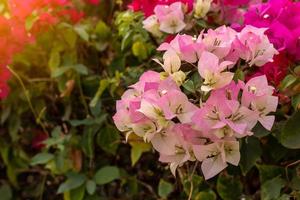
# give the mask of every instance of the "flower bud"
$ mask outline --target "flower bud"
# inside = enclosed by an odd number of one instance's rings
[[[186,74],[182,71],[176,71],[178,72],[173,72],[175,73],[171,74],[171,76],[173,79],[177,84],[179,86],[183,84],[186,78]]]
[[[143,28],[144,28],[154,36],[156,37],[160,37],[162,36],[162,32],[159,29],[159,23],[157,17],[154,15],[152,15],[150,16],[143,21]]]
[[[204,18],[208,12],[209,12],[212,0],[197,0],[197,1],[194,7],[194,16],[197,18]]]

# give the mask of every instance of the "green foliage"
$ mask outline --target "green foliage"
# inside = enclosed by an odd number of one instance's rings
[[[241,151],[240,149],[241,155],[241,159],[239,165],[242,171],[243,175],[246,175],[249,170],[254,166],[255,166],[255,163],[259,160],[261,155],[262,155],[262,151],[259,140],[253,137],[247,137],[249,138],[245,138],[241,144]]]
[[[238,177],[229,176],[229,175],[220,174],[217,181],[217,191],[223,200],[239,200],[242,194],[242,185],[240,181],[239,182]]]
[[[278,199],[279,198],[281,189],[285,186],[285,180],[279,177],[275,177],[275,178],[269,180],[265,182],[262,186],[262,188],[261,199],[266,200]]]
[[[114,180],[120,178],[120,173],[118,168],[114,166],[107,166],[98,170],[94,177],[96,183],[100,185],[109,183]]]
[[[162,179],[159,182],[158,188],[158,192],[159,196],[165,199],[167,198],[169,194],[173,191],[173,185],[171,183],[167,182]]]
[[[282,140],[280,140],[282,144],[282,145],[288,148],[295,149],[299,149],[300,147],[300,128],[299,124],[300,116],[300,112],[297,112],[288,120],[283,128],[280,139]]]

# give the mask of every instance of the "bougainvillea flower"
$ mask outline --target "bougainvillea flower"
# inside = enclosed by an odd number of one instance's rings
[[[268,82],[274,86],[278,86],[282,80],[283,80],[286,75],[291,61],[290,60],[286,55],[284,52],[283,52],[278,55],[275,55],[273,59],[274,60],[273,62],[269,62],[264,65],[256,70],[254,73],[247,77],[247,81],[248,80],[253,77],[259,76],[266,75]]]
[[[299,42],[300,30],[299,22],[300,18],[300,3],[287,0],[269,0],[269,2],[252,5],[245,14],[245,24],[249,24],[258,27],[263,27],[268,29],[266,33],[269,39],[274,45],[277,50],[282,51],[283,50],[295,59],[298,60],[300,59],[300,54],[299,52],[300,46]]]
[[[191,11],[193,7],[194,1],[195,0],[134,0],[127,6],[134,11],[139,11],[143,12],[146,17],[147,17],[153,14],[154,12],[154,8],[158,5],[171,5],[171,4],[176,2],[180,2],[188,8],[188,11]]]
[[[209,29],[202,40],[202,41],[205,45],[207,51],[212,52],[221,59],[228,55],[232,47],[233,42],[236,38],[237,32],[231,28],[226,26],[222,26],[214,30],[210,29]]]
[[[250,66],[254,65],[258,66],[262,66],[268,62],[272,62],[274,54],[278,54],[278,52],[271,43],[270,43],[268,38],[264,33],[267,29],[257,28],[249,25],[242,29],[242,30],[238,35],[238,40],[236,40],[236,48],[240,54],[240,57],[249,63]]]
[[[237,166],[240,160],[239,143],[238,141],[219,141],[214,143],[206,145],[197,145],[193,146],[193,150],[197,160],[202,161],[201,168],[204,176],[206,180],[211,178],[218,174],[221,171],[227,167],[228,165],[227,163]]]
[[[273,87],[268,85],[267,77],[264,75],[262,76],[255,77],[251,79],[245,84],[242,97],[242,104],[247,107],[249,106],[252,101],[259,97],[266,96],[270,96],[273,94],[274,90],[274,88]]]
[[[179,32],[184,29],[186,25],[184,21],[184,16],[182,4],[181,2],[175,2],[169,6],[163,5],[157,5],[154,10],[155,16],[157,17],[159,24],[159,29],[163,32],[171,34],[174,34]]]
[[[205,91],[209,91],[213,89],[216,89],[221,88],[229,84],[231,81],[234,75],[232,72],[224,72],[228,66],[232,64],[232,62],[228,61],[224,61],[220,63],[219,62],[219,58],[215,55],[209,52],[203,52],[199,60],[198,65],[198,70],[201,77],[204,78],[204,82],[201,88],[201,90]]]
[[[161,133],[155,135],[152,140],[151,142],[153,145],[154,149],[156,149],[159,153],[160,151],[160,156],[159,160],[162,162],[170,163],[170,168],[173,175],[175,176],[176,172],[176,168],[181,165],[185,162],[189,160],[193,160],[191,154],[190,154],[192,147],[189,143],[184,140],[183,132],[181,132],[187,129],[182,130],[181,125],[173,125],[171,122],[171,125]]]

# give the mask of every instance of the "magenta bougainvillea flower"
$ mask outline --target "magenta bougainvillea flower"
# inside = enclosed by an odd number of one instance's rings
[[[153,14],[154,12],[154,8],[158,5],[171,5],[171,4],[176,2],[180,2],[187,6],[188,10],[191,11],[193,7],[194,1],[195,0],[134,0],[127,6],[130,8],[134,11],[139,11],[143,12],[146,17],[147,17]]]
[[[268,2],[264,3],[257,4],[250,7],[244,17],[245,19],[245,24],[250,24],[257,27],[263,27],[267,28],[266,34],[269,38],[269,40],[273,43],[277,50],[281,51],[285,50],[286,53],[290,55],[296,60],[300,60],[300,39],[299,41],[300,33],[300,23],[299,25],[300,17],[300,2],[295,2],[288,0],[269,0]]]
[[[286,56],[287,55],[283,52],[278,55],[274,56],[273,60],[275,61],[267,63],[266,64],[259,68],[252,74],[247,77],[246,76],[247,80],[253,77],[264,75],[266,75],[267,78],[269,83],[275,86],[278,86],[282,80],[283,80],[286,75],[288,71],[288,68],[291,62],[291,60]]]

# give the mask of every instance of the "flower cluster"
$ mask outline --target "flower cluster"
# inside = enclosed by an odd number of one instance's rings
[[[177,167],[188,161],[198,161],[202,162],[201,168],[205,178],[208,179],[216,175],[230,164],[238,165],[240,158],[238,139],[253,134],[251,130],[258,122],[269,131],[272,127],[276,117],[268,114],[276,111],[279,97],[273,96],[274,88],[268,85],[266,76],[255,77],[246,82],[240,81],[233,81],[234,71],[239,60],[245,61],[247,66],[261,66],[270,61],[277,52],[264,34],[265,29],[259,29],[248,25],[238,33],[229,27],[223,26],[214,30],[210,29],[206,33],[202,32],[197,39],[187,35],[178,35],[169,43],[163,43],[157,50],[164,51],[162,66],[166,72],[159,73],[152,71],[145,72],[140,78],[138,82],[130,87],[117,102],[117,112],[113,118],[118,129],[128,134],[133,133],[143,138],[145,142],[150,142],[155,150],[161,154],[159,160],[170,164],[170,168],[174,176]],[[198,73],[202,83],[199,99],[190,99],[180,88],[186,77],[186,73],[180,70],[182,62],[191,63],[192,67],[197,65],[193,64],[198,62]]]
[[[143,21],[144,28],[155,36],[159,37],[160,36],[162,35],[161,31],[166,33],[173,34],[177,33],[181,31],[185,28],[186,25],[184,21],[184,6],[185,5],[180,2],[175,2],[169,6],[165,5],[157,5],[154,10],[154,14],[150,16]]]
[[[133,0],[129,5],[128,7],[134,11],[140,11],[144,13],[145,17],[148,17],[154,13],[154,8],[159,5],[163,5],[168,6],[176,2],[180,2],[185,5],[188,9],[190,12],[193,8],[194,0]]]
[[[259,27],[269,28],[265,33],[278,51],[284,51],[294,58],[296,60],[300,60],[300,39],[299,41],[300,33],[300,27],[299,23],[300,17],[300,2],[295,2],[288,0],[269,0],[268,2],[264,3],[257,4],[250,7],[244,17],[246,21],[243,23]]]

